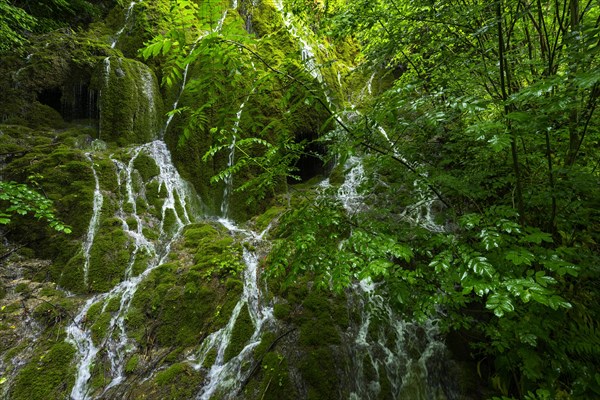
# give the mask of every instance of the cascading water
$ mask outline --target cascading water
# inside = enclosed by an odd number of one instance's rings
[[[109,88],[110,78],[111,66],[110,57],[106,57],[103,61],[103,68],[104,88]],[[99,91],[99,103],[98,101],[99,107],[99,125],[98,139],[102,138],[103,128],[103,121],[101,117],[102,115],[102,101],[103,91],[101,88]]]
[[[130,151],[131,159],[127,165],[114,159],[117,172],[117,180],[120,188],[124,184],[124,199],[120,200],[115,216],[121,220],[123,230],[130,238],[133,247],[123,280],[111,290],[88,299],[67,329],[67,340],[77,348],[77,371],[76,381],[71,393],[71,398],[75,400],[91,399],[96,397],[90,391],[89,382],[92,367],[96,361],[99,352],[103,351],[112,364],[109,373],[111,382],[104,388],[104,392],[121,383],[124,378],[123,370],[125,357],[130,349],[131,341],[128,337],[125,326],[125,317],[138,286],[149,273],[164,262],[169,253],[171,245],[179,236],[184,226],[191,222],[191,205],[194,201],[194,196],[187,183],[183,181],[171,162],[170,155],[165,143],[161,141],[155,141],[137,147]],[[155,178],[160,192],[166,193],[160,214],[160,221],[150,221],[139,214],[136,208],[138,198],[146,195],[142,189],[135,190],[133,167],[135,159],[142,153],[151,158],[157,165],[159,173]],[[108,304],[112,299],[119,299],[118,310],[114,312],[108,325],[107,334],[99,343],[95,343],[91,328],[86,326],[85,322],[89,309],[96,304],[102,304],[102,311],[106,311]],[[143,271],[135,276],[133,272],[133,266],[139,254],[149,256]],[[159,232],[156,239],[149,239],[144,232],[144,228],[158,227]],[[133,218],[136,222],[136,229],[131,229],[127,221]],[[173,216],[169,225],[165,224],[167,214]]]
[[[84,276],[84,285],[88,286],[88,276],[90,260],[90,251],[98,228],[100,212],[103,204],[103,198],[97,173],[95,169],[93,160],[90,153],[86,153],[86,157],[90,161],[95,183],[95,188],[93,198],[93,203],[92,216],[90,220],[86,237],[82,244],[82,248],[84,259],[84,264],[83,268]]]
[[[344,183],[339,187],[337,194],[338,199],[341,201],[348,214],[353,214],[359,211],[363,203],[363,196],[359,192],[359,187],[366,180],[362,159],[357,156],[351,156],[347,161],[345,165],[346,170],[348,171],[345,177]]]
[[[434,219],[433,207],[436,202],[436,198],[426,183],[427,177],[427,172],[422,172],[418,178],[414,181],[413,185],[415,189],[416,202],[406,207],[401,217],[415,225],[420,226],[432,232],[445,232],[445,227],[436,223]],[[412,166],[414,170],[418,170],[420,166],[415,163],[411,163],[402,156],[397,150],[395,144],[391,139],[383,127],[377,125],[377,129],[391,148],[393,156]]]
[[[253,349],[261,343],[261,335],[270,325],[274,320],[272,307],[261,300],[261,292],[258,277],[258,258],[256,253],[250,250],[245,246],[243,250],[243,259],[246,267],[243,274],[243,290],[241,298],[237,303],[226,326],[208,336],[201,345],[197,355],[190,359],[195,369],[202,369],[208,354],[212,351],[217,351],[215,360],[208,370],[204,384],[196,399],[209,400],[214,393],[219,392],[222,398],[235,399],[242,383],[250,373],[250,363],[244,362],[251,360]],[[229,360],[225,360],[225,352],[230,345],[234,326],[245,305],[247,307],[254,330],[252,335],[240,352]],[[260,234],[239,228],[226,218],[217,220],[233,234],[241,235],[245,243],[255,246],[261,242],[269,227]]]
[[[350,306],[361,311],[359,320],[354,329],[348,348],[354,362],[352,366],[352,387],[350,400],[387,398],[425,400],[437,398],[453,399],[457,398],[455,389],[451,382],[446,382],[439,373],[443,371],[446,358],[446,349],[444,344],[439,338],[439,332],[434,321],[430,320],[422,324],[405,321],[393,311],[386,299],[374,283],[367,279],[355,285],[355,293],[361,293],[351,297]]]
[[[446,358],[445,344],[438,338],[439,334],[435,323],[431,319],[421,324],[406,321],[392,309],[387,300],[387,294],[382,284],[375,284],[369,278],[354,284],[353,290],[349,294],[348,309],[357,311],[357,317],[347,334],[346,345],[352,361],[346,372],[350,386],[350,400],[376,399],[385,398],[427,400],[439,397],[449,399],[457,398],[455,389],[450,382],[445,382],[441,374]],[[364,169],[360,158],[351,156],[345,166],[347,171],[344,183],[339,188],[336,195],[350,216],[358,213],[363,206],[363,197],[360,192],[360,186],[365,180]],[[342,251],[347,242],[342,242]]]
[[[293,17],[290,13],[286,12],[283,4],[283,0],[275,0],[274,4],[279,13],[280,13],[285,26],[291,36],[295,38],[300,43],[301,51],[301,56],[307,70],[318,82],[323,82],[323,77],[319,68],[316,62],[316,56],[313,48],[309,43],[307,39],[309,35],[306,31],[305,27],[299,24],[295,23]]]

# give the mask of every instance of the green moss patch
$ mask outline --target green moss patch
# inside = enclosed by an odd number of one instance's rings
[[[250,316],[247,305],[245,305],[240,312],[232,330],[230,343],[224,354],[224,361],[226,362],[241,352],[252,335],[255,329]]]
[[[74,381],[75,371],[71,362],[76,350],[69,344],[62,342],[53,345],[46,351],[41,354],[36,355],[35,360],[29,363],[20,371],[15,380],[11,393],[11,398],[15,400],[50,399],[67,398]]]

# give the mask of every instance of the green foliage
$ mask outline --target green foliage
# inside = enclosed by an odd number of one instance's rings
[[[43,196],[25,184],[19,184],[15,182],[10,182],[0,181],[0,200],[4,202],[7,206],[0,209],[0,224],[5,225],[11,223],[11,215],[26,215],[30,213],[39,220],[43,219],[47,221],[50,227],[57,231],[67,233],[71,233],[71,228],[63,223],[54,215],[53,202],[49,199]]]
[[[20,32],[23,31],[32,31],[37,24],[37,20],[22,9],[13,5],[9,4],[8,0],[0,0],[0,54],[5,53],[13,47],[23,45],[26,40]]]
[[[0,54],[4,54],[15,48],[20,48],[28,42],[27,37],[32,33],[45,33],[70,24],[76,25],[82,23],[88,23],[100,15],[100,8],[96,4],[81,0],[70,1],[60,0],[51,0],[43,2],[14,1],[0,0]]]

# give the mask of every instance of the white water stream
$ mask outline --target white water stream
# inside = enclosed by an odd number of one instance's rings
[[[204,384],[196,398],[202,400],[207,400],[217,392],[226,399],[235,399],[239,388],[251,372],[249,368],[252,363],[248,362],[253,354],[253,350],[261,341],[260,336],[274,320],[272,306],[262,300],[259,278],[257,254],[244,246],[243,253],[243,259],[246,266],[243,276],[243,290],[241,298],[237,303],[226,326],[208,336],[202,343],[198,352],[190,360],[195,369],[201,369],[209,353],[216,350],[216,357],[214,363],[208,370]],[[254,329],[253,334],[239,354],[226,361],[224,357],[226,349],[230,346],[233,329],[243,307],[247,307]],[[238,227],[229,220],[221,218],[217,221],[233,234],[241,236],[243,242],[253,246],[258,245],[262,240],[269,227],[259,234]]]
[[[114,160],[119,188],[125,186],[121,191],[125,197],[119,200],[119,208],[114,215],[122,221],[123,231],[130,237],[132,249],[129,262],[125,269],[123,280],[107,293],[98,294],[87,300],[67,329],[67,341],[73,344],[77,350],[76,360],[77,368],[76,382],[71,392],[71,399],[76,400],[94,399],[94,394],[90,393],[89,381],[99,350],[104,351],[111,364],[109,374],[112,379],[104,391],[121,383],[124,378],[123,370],[125,357],[131,349],[131,343],[125,328],[125,317],[138,286],[150,272],[164,262],[169,253],[171,245],[179,236],[184,226],[191,222],[190,211],[194,196],[188,184],[182,180],[172,163],[170,155],[165,143],[161,141],[154,141],[134,148],[130,152],[131,159],[128,164]],[[142,153],[154,160],[160,171],[156,178],[160,192],[166,193],[159,221],[149,220],[137,212],[136,199],[146,196],[142,187],[136,190],[135,177],[133,165],[136,157]],[[98,343],[94,343],[91,327],[86,326],[87,313],[94,304],[101,303],[104,312],[111,299],[119,298],[119,309],[112,315],[105,337]],[[140,254],[148,257],[144,270],[136,276],[133,272],[133,266]],[[158,227],[158,239],[150,239],[144,233],[144,227],[151,229]],[[173,216],[174,226],[165,226],[167,212]],[[128,225],[127,219],[135,219],[137,225],[134,230]]]
[[[86,157],[90,161],[95,183],[95,188],[93,198],[93,204],[92,215],[90,220],[86,237],[82,244],[82,248],[84,259],[83,274],[84,272],[84,284],[87,288],[88,282],[88,276],[90,260],[90,251],[98,228],[100,212],[103,204],[103,196],[100,187],[99,179],[90,153],[86,153]]]
[[[132,1],[129,5],[126,11],[124,23],[122,27],[115,35],[111,42],[111,48],[115,48],[116,45],[120,37],[126,28],[128,24],[130,17],[131,19],[132,12],[135,6],[143,1],[144,0],[139,0],[135,1]]]
[[[227,168],[231,168],[234,164],[235,160],[235,149],[237,137],[238,132],[242,114],[246,101],[244,101],[240,106],[233,124],[232,131],[232,142],[229,148],[229,151]],[[233,190],[233,175],[230,173],[228,173],[225,179],[225,186],[221,208],[221,215],[225,218],[229,218],[229,206],[230,196]]]

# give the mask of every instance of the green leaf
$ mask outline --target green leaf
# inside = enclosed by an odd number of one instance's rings
[[[506,134],[497,134],[492,137],[492,138],[488,140],[490,147],[494,152],[499,152],[503,151],[509,147],[510,147],[511,143],[511,139],[510,135]]]
[[[565,308],[569,309],[572,308],[572,305],[561,297],[557,295],[555,295],[548,298],[548,304],[552,309],[556,310],[560,308]]]
[[[510,312],[514,311],[514,306],[511,301],[507,296],[500,294],[496,293],[489,297],[486,303],[486,308],[494,311],[494,314],[498,317],[502,317],[506,312]]]
[[[543,232],[537,228],[527,228],[528,233],[523,237],[523,241],[530,243],[540,244],[543,242],[552,243],[552,236],[548,233]]]
[[[479,225],[481,221],[482,217],[480,214],[467,214],[462,216],[459,220],[460,225],[465,228],[467,229],[471,229]]]
[[[468,267],[474,272],[479,275],[482,276],[486,275],[491,278],[495,271],[494,267],[489,263],[485,257],[475,257],[470,259],[468,263]]]
[[[506,253],[505,258],[506,260],[510,261],[515,265],[519,266],[520,265],[524,265],[531,266],[533,261],[535,260],[535,255],[528,251],[524,249],[519,249],[515,250],[511,250]]]

